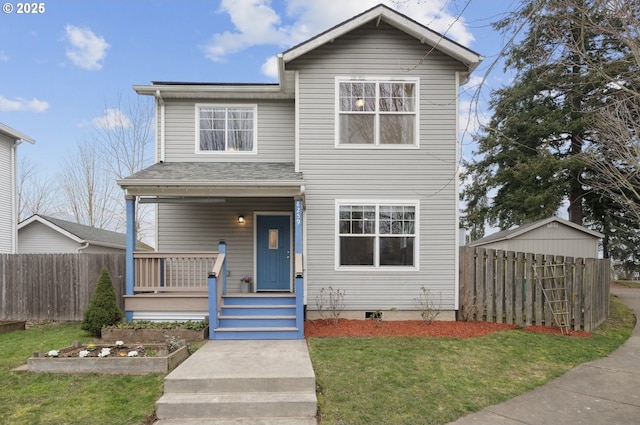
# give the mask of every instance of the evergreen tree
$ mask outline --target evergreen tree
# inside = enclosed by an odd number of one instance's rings
[[[99,277],[96,289],[90,300],[89,306],[84,313],[84,319],[82,323],[82,329],[86,330],[96,337],[100,337],[102,328],[119,322],[122,318],[122,312],[118,306],[116,300],[116,296],[110,275],[107,269],[103,268]]]
[[[578,224],[594,224],[608,232],[615,227],[616,219],[615,209],[622,208],[619,204],[609,204],[614,210],[603,209],[600,204],[605,198],[596,189],[607,177],[594,171],[585,157],[586,147],[598,147],[597,113],[608,98],[612,81],[619,81],[619,75],[630,75],[625,59],[631,54],[628,46],[615,37],[603,36],[601,25],[615,25],[609,17],[608,3],[601,0],[528,0],[521,9],[496,24],[496,28],[507,33],[523,27],[527,28],[524,38],[507,51],[506,66],[515,69],[516,75],[511,85],[495,91],[489,104],[494,112],[489,124],[476,138],[478,148],[472,162],[466,163],[464,178],[472,183],[463,190],[462,199],[467,203],[463,223],[472,230],[472,240],[482,236],[486,224],[503,229],[551,216],[563,205],[568,205],[569,220]],[[584,216],[598,210],[600,215]]]

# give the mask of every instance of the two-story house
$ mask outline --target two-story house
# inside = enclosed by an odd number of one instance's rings
[[[17,147],[24,141],[30,143],[35,143],[34,139],[4,124],[0,123],[0,253],[17,253],[17,247],[18,199],[17,190]]]
[[[130,251],[125,308],[129,319],[163,320],[211,317],[211,338],[302,338],[302,314],[315,319],[326,305],[317,301],[338,289],[344,291],[343,318],[363,318],[380,309],[386,319],[420,319],[416,300],[425,286],[444,319],[453,320],[458,306],[458,90],[481,60],[481,56],[384,5],[378,5],[278,55],[279,79],[278,84],[239,84],[160,82],[134,87],[138,94],[156,97],[156,164],[117,183],[126,191],[128,211],[128,236],[132,244],[136,201],[157,203],[157,252],[144,254]],[[241,280],[252,280],[250,293],[241,293]],[[266,322],[259,319],[271,315],[275,317]]]

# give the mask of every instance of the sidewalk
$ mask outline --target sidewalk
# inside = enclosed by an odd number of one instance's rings
[[[502,403],[488,407],[479,412],[461,418],[448,425],[599,425],[640,425],[640,326],[637,322],[632,335],[620,348],[607,357],[580,365],[562,376],[541,387]],[[635,311],[636,318],[640,317],[640,289],[622,288],[611,288],[611,293]]]

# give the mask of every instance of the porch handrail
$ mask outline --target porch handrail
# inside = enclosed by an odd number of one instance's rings
[[[133,253],[135,274],[134,279],[134,292],[207,292],[207,277],[209,272],[213,267],[220,254],[214,251],[136,251]]]

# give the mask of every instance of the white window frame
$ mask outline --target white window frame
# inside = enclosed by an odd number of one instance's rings
[[[195,104],[195,154],[212,155],[241,155],[256,154],[258,137],[257,133],[258,123],[258,104],[238,104],[217,103],[213,104]],[[252,109],[253,113],[253,149],[245,151],[232,151],[226,150],[222,151],[210,150],[200,150],[200,114],[202,109],[217,109],[231,109],[235,108]]]
[[[420,79],[416,77],[362,77],[336,76],[335,81],[334,105],[335,113],[334,123],[335,125],[335,147],[341,149],[419,149],[420,145]],[[340,83],[345,83],[347,82],[355,82],[376,83],[376,104],[375,119],[374,139],[375,143],[371,144],[344,144],[340,143]],[[380,144],[379,123],[380,110],[378,110],[379,104],[379,83],[412,83],[415,85],[414,136],[414,142],[411,144]]]
[[[334,226],[335,238],[334,244],[335,250],[335,271],[361,271],[365,270],[388,271],[419,271],[420,221],[420,201],[415,199],[382,200],[378,199],[354,199],[350,200],[335,200],[335,222]],[[414,251],[414,265],[379,265],[380,260],[379,243],[380,235],[379,230],[380,206],[410,206],[415,208]],[[374,238],[374,265],[340,265],[340,206],[375,206],[376,212],[376,218]]]

